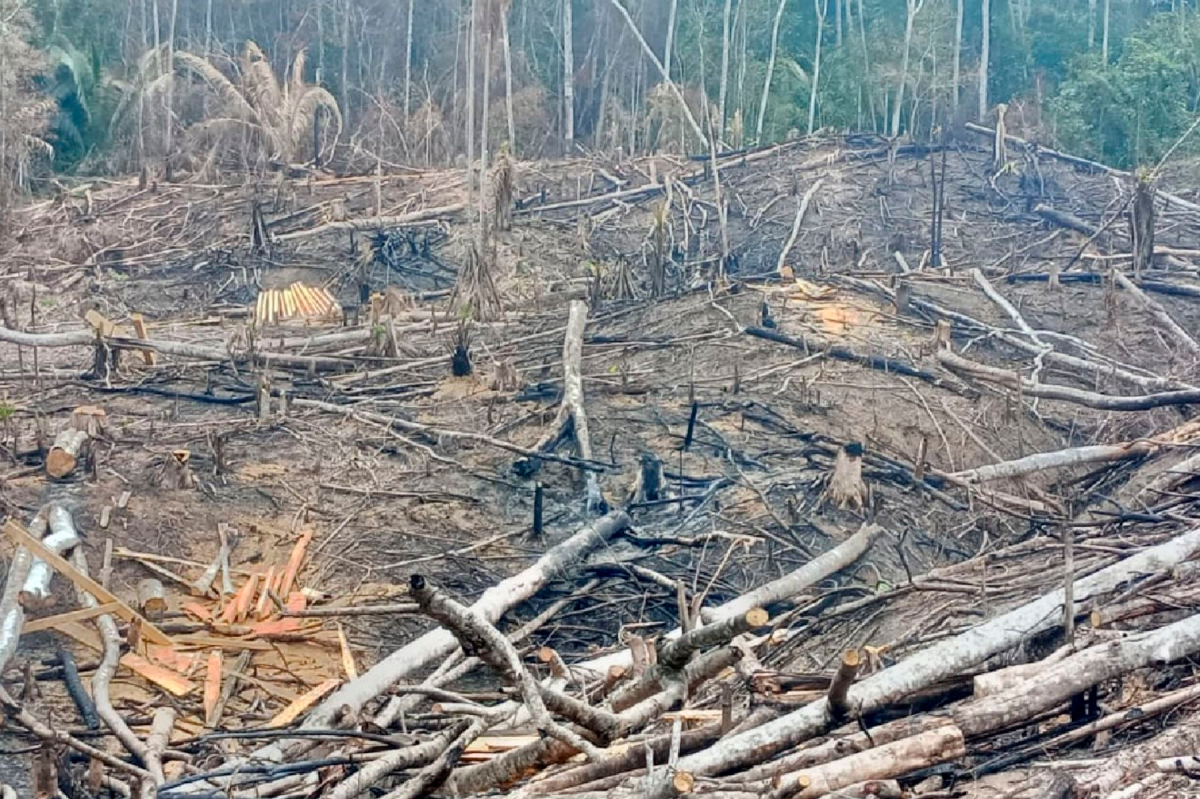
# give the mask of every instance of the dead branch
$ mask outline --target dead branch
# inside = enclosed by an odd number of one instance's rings
[[[476,655],[520,690],[526,706],[538,730],[584,753],[593,760],[600,756],[600,751],[580,736],[552,719],[544,703],[536,682],[521,662],[520,655],[510,641],[493,626],[467,607],[446,596],[432,586],[420,575],[413,575],[410,582],[410,593],[425,613],[451,631],[459,641],[465,652]]]
[[[854,681],[860,666],[861,661],[858,649],[851,649],[844,654],[838,669],[829,687],[827,698],[831,714],[836,718],[844,718],[850,714],[851,710],[846,698],[850,687]]]
[[[947,350],[937,352],[938,362],[949,370],[1003,385],[1029,396],[1067,402],[1101,410],[1130,411],[1142,411],[1158,407],[1200,404],[1200,389],[1183,389],[1139,396],[1122,396],[1101,394],[1065,386],[1037,383],[1021,378],[1017,372],[989,366],[972,361]]]
[[[811,200],[822,184],[824,179],[819,177],[806,191],[801,200],[788,238],[777,260],[776,273],[781,273],[788,257],[798,237],[804,219],[807,213]]]
[[[971,397],[977,395],[974,391],[944,380],[936,374],[919,368],[909,363],[878,355],[860,354],[844,346],[787,335],[772,329],[755,327],[748,327],[742,331],[751,336],[787,345],[802,350],[807,353],[820,352],[835,359],[859,364],[877,370],[916,378],[936,386],[942,387],[961,395]]]
[[[338,784],[330,793],[328,799],[352,799],[367,791],[395,772],[422,766],[431,762],[446,750],[448,746],[465,731],[463,724],[437,732],[430,740],[412,746],[395,749],[365,765],[355,773]]]
[[[630,519],[624,512],[614,512],[593,522],[547,552],[530,567],[488,589],[471,607],[472,612],[492,624],[509,609],[533,596],[552,578],[556,578],[629,526]],[[329,726],[346,706],[352,712],[358,712],[366,702],[430,664],[448,656],[457,646],[456,638],[447,630],[439,628],[424,635],[395,651],[358,678],[347,683],[332,694],[308,716],[307,725],[315,727]]]
[[[467,207],[460,203],[437,207],[432,207],[396,216],[375,216],[358,219],[329,222],[316,227],[273,236],[275,242],[293,241],[341,230],[373,230],[385,228],[396,228],[424,223],[457,215]]]

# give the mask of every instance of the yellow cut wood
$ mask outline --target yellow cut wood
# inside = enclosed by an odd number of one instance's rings
[[[48,617],[26,621],[22,629],[22,634],[27,634],[52,629],[63,623],[84,621],[102,615],[114,613],[118,607],[118,603],[105,603],[92,608],[84,608]]]
[[[317,702],[342,683],[337,679],[327,679],[301,696],[268,722],[267,727],[272,728],[284,727],[292,723]]]

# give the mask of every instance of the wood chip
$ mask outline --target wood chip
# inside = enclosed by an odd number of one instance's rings
[[[132,653],[127,653],[121,657],[120,664],[147,680],[178,697],[186,696],[197,687],[191,682],[171,669],[152,663],[142,656]],[[82,644],[98,652],[103,652],[103,645],[98,634],[77,622],[59,623],[54,629],[65,634]]]
[[[268,722],[267,728],[276,728],[288,726],[295,721],[310,708],[342,683],[337,679],[327,679],[301,696]]]
[[[222,654],[220,650],[214,650],[209,655],[204,686],[203,706],[205,713],[205,725],[210,728],[216,725],[215,712],[220,695],[222,672]]]
[[[337,626],[337,631],[341,654],[342,663],[344,671],[348,680],[353,680],[357,679],[359,675],[354,656],[347,639],[343,626],[339,623]]]
[[[282,596],[288,594],[292,591],[303,564],[308,547],[312,540],[314,533],[310,530],[305,530],[290,555],[278,593]]]

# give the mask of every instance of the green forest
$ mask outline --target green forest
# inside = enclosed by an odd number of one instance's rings
[[[1158,160],[1195,118],[1200,97],[1200,11],[1189,0],[805,0],[74,0],[1,0],[3,41],[0,52],[5,187],[24,191],[58,175],[132,173],[144,168],[196,174],[273,162],[309,163],[338,158],[350,170],[379,164],[438,165],[492,157],[504,146],[525,159],[582,152],[704,152],[709,139],[731,150],[826,130],[866,131],[924,141],[964,119],[992,125],[1002,109],[1009,132],[1124,168]]]

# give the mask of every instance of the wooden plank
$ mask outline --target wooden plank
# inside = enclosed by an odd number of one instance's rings
[[[339,622],[336,627],[341,654],[342,664],[348,680],[353,680],[357,679],[359,675],[355,659],[343,627]]]
[[[186,696],[195,688],[194,684],[171,669],[152,663],[142,656],[132,653],[127,653],[120,658],[120,664],[142,677],[178,697]],[[100,652],[104,650],[99,634],[76,622],[60,623],[54,630],[65,634],[82,644]]]
[[[172,645],[172,640],[120,599],[90,577],[82,574],[60,555],[47,548],[38,540],[33,538],[19,522],[11,520],[4,526],[4,533],[17,545],[25,548],[48,563],[57,571],[81,589],[86,591],[96,598],[101,604],[117,603],[113,613],[129,623],[139,619],[142,626],[142,635],[151,642],[164,645]]]
[[[224,638],[215,636],[193,635],[184,635],[176,637],[175,644],[176,648],[213,648],[237,650],[243,649],[260,650],[265,651],[274,648],[268,643],[238,638]]]
[[[212,727],[216,724],[215,711],[220,695],[223,662],[221,650],[215,650],[209,654],[207,665],[206,677],[204,685],[203,704],[205,716],[205,723],[207,727]]]
[[[130,318],[136,334],[139,339],[145,340],[149,340],[149,337],[143,315],[140,313],[133,313]],[[156,364],[156,353],[148,349],[139,350],[145,363],[152,366]]]
[[[22,629],[22,634],[27,634],[55,628],[59,624],[70,622],[81,622],[101,615],[114,613],[118,606],[116,603],[107,603],[91,608],[85,608],[48,617],[32,620],[27,620]]]
[[[307,549],[313,538],[313,530],[305,530],[301,535],[290,556],[284,572],[284,576],[278,592],[281,596],[286,596],[292,591],[296,580],[303,565],[304,560],[307,553]]]
[[[341,684],[339,679],[327,679],[301,696],[268,722],[267,727],[272,728],[285,727],[297,720],[301,715]]]

